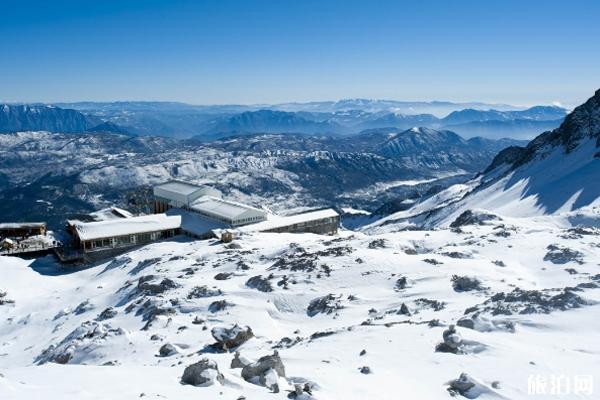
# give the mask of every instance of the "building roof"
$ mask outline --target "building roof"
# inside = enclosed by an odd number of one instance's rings
[[[202,186],[184,182],[176,181],[170,181],[160,185],[155,186],[155,188],[158,188],[175,193],[181,194],[186,196],[191,194],[205,187],[206,186]]]
[[[76,224],[74,227],[81,241],[92,240],[142,233],[146,233],[180,228],[181,224],[181,216],[168,216],[164,214],[151,215],[103,221]]]
[[[236,229],[240,232],[257,232],[269,230],[292,225],[310,221],[318,220],[326,218],[336,217],[340,215],[335,210],[328,208],[329,209],[324,209],[312,211],[286,216],[281,216],[270,214],[267,220],[260,223],[250,224]]]
[[[200,236],[207,234],[213,230],[227,228],[227,224],[204,217],[198,213],[178,208],[172,208],[166,211],[166,215],[177,215],[181,217],[181,227],[183,231]]]
[[[250,206],[226,200],[219,199],[211,196],[204,196],[191,203],[190,208],[199,212],[205,212],[214,215],[220,216],[226,219],[230,219],[232,220],[239,216],[240,216],[249,211],[254,211],[260,213],[265,213],[264,211]]]
[[[15,229],[34,228],[38,228],[45,227],[47,223],[43,222],[23,222],[21,223],[0,223],[0,229]]]
[[[129,218],[133,217],[133,214],[123,209],[115,207],[111,207],[103,209],[91,213],[88,215],[96,221],[112,220],[116,219]]]

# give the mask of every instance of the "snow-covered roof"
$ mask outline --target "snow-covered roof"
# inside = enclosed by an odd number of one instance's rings
[[[191,209],[200,212],[202,212],[232,220],[244,214],[249,211],[253,211],[257,213],[264,214],[264,211],[250,206],[226,200],[219,199],[211,196],[203,196],[193,202],[190,206]]]
[[[45,227],[47,223],[41,222],[24,222],[22,223],[0,223],[0,229],[13,229],[32,228],[36,228]]]
[[[111,220],[118,219],[126,218],[130,218],[134,215],[123,209],[115,207],[111,207],[102,209],[89,214],[94,220],[99,221]]]
[[[180,228],[181,224],[181,216],[168,216],[164,214],[151,215],[120,219],[76,224],[75,228],[80,240],[93,240],[133,234],[153,232]]]
[[[240,232],[249,232],[264,231],[301,223],[339,216],[339,215],[335,210],[328,208],[330,209],[325,209],[313,211],[287,216],[269,215],[266,221],[261,222],[244,226],[236,229]]]
[[[200,236],[205,234],[216,229],[228,228],[227,224],[211,219],[205,217],[195,212],[177,208],[173,208],[166,211],[166,215],[177,215],[181,217],[181,227],[183,231]]]
[[[185,195],[189,195],[202,188],[202,186],[197,185],[189,183],[177,181],[171,181],[157,186],[155,187],[158,188],[169,191]]]

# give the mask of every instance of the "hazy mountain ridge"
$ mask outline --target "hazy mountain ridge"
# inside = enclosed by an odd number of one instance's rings
[[[0,133],[6,133],[24,131],[38,131],[42,130],[46,131],[68,133],[99,132],[122,133],[126,133],[126,130],[92,115],[86,115],[74,110],[42,105],[18,105],[0,104]]]
[[[391,127],[406,129],[416,126],[453,130],[465,137],[476,136],[489,136],[493,138],[508,136],[528,138],[544,130],[558,126],[558,121],[566,114],[566,110],[552,106],[538,106],[525,109],[512,106],[476,103],[426,102],[410,102],[356,99],[333,102],[295,103],[268,105],[225,105],[199,106],[170,102],[56,103],[57,106],[70,107],[114,123],[133,133],[141,135],[157,135],[187,138],[194,136],[203,140],[212,140],[216,138],[238,134],[258,133],[355,134],[365,129]],[[449,125],[456,125],[456,129],[448,128]]]

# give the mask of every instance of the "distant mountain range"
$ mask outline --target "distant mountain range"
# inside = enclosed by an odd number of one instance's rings
[[[36,105],[32,106],[28,105],[11,105],[5,104],[0,106],[0,133],[6,133],[22,131],[44,131],[68,133],[100,132],[119,133],[128,133],[125,129],[121,128],[110,122],[106,122],[96,116],[84,114],[75,110],[48,106]]]
[[[464,137],[482,136],[489,138],[509,137],[526,139],[558,126],[567,113],[565,109],[553,106],[537,106],[522,110],[518,109],[506,110],[509,106],[499,105],[499,109],[483,109],[486,105],[482,103],[418,102],[399,102],[383,100],[363,100],[359,99],[334,102],[295,103],[266,106],[196,106],[179,103],[159,102],[70,103],[51,106],[43,105],[4,105],[0,114],[0,132],[32,131],[41,130],[66,133],[97,132],[123,133],[181,138],[193,137],[205,141],[236,135],[263,133],[354,135],[368,129],[393,128],[404,130],[414,127],[425,127],[433,129],[454,131]],[[445,117],[423,112],[425,110],[438,112],[442,110],[450,112]]]

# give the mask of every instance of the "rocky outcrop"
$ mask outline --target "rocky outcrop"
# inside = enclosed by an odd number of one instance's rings
[[[332,294],[328,294],[328,295],[321,297],[316,298],[311,301],[308,306],[307,311],[308,316],[313,317],[320,313],[326,314],[330,314],[335,312],[338,310],[343,308],[339,297]]]
[[[181,381],[183,384],[187,384],[195,386],[209,386],[217,383],[223,384],[224,380],[224,376],[219,371],[216,362],[205,358],[197,362],[186,367],[183,374]]]
[[[237,347],[246,342],[254,336],[252,329],[248,326],[242,327],[237,324],[229,328],[217,327],[212,329],[211,334],[216,341],[219,347],[224,350],[227,351]]]
[[[275,351],[272,355],[263,356],[259,360],[244,367],[243,368],[241,374],[243,379],[249,382],[262,385],[275,391],[275,387],[277,384],[278,377],[285,377],[285,367],[277,351]]]

